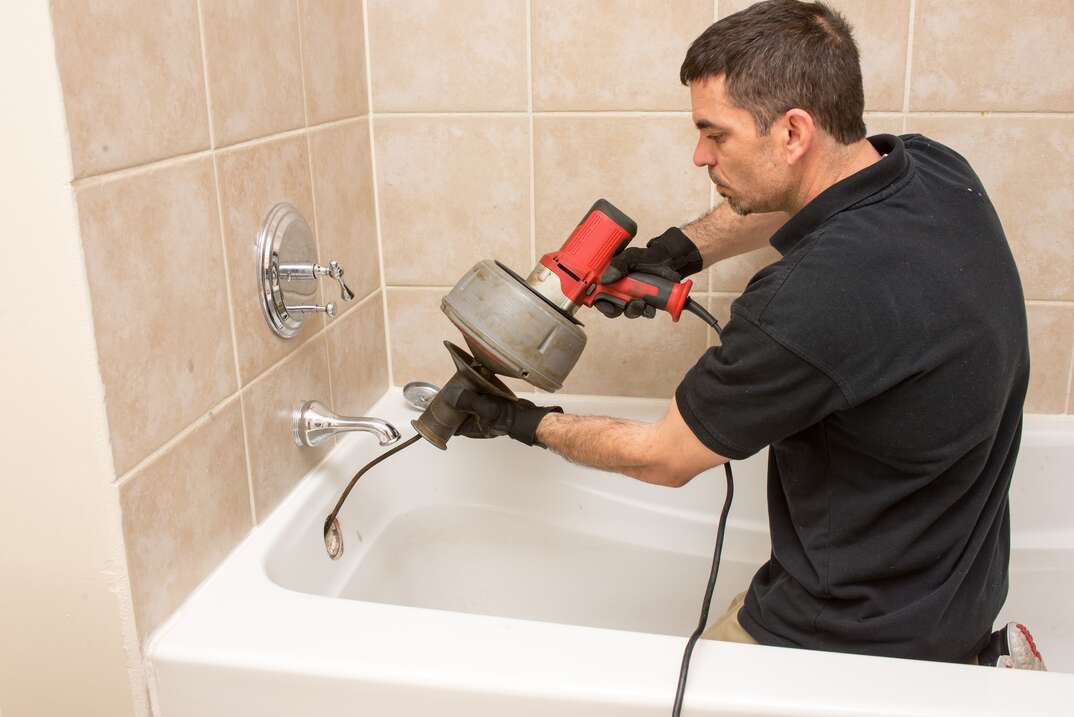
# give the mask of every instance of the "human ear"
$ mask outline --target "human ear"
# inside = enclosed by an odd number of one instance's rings
[[[805,110],[798,108],[793,108],[785,113],[781,119],[784,133],[783,144],[784,155],[788,164],[795,164],[808,152],[816,138],[817,128],[811,115]]]

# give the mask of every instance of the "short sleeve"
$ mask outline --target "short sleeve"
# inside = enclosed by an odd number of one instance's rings
[[[811,363],[775,340],[743,312],[733,311],[731,319],[723,330],[720,346],[710,348],[686,375],[676,390],[676,403],[685,422],[703,444],[723,456],[737,460],[748,457],[774,442],[798,432],[818,422],[831,413],[849,406],[837,383]]]

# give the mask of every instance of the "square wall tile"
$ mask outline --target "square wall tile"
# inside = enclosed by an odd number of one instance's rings
[[[739,294],[725,293],[710,295],[708,299],[708,310],[717,320],[722,330],[726,327],[730,317],[730,307]],[[707,346],[715,346],[721,344],[720,338],[716,331],[710,328],[707,335]]]
[[[1072,354],[1074,350],[1074,305],[1038,304],[1028,303],[1027,310],[1030,350],[1030,381],[1025,408],[1026,412],[1039,413],[1063,413],[1066,409]]]
[[[51,3],[57,62],[62,83],[75,177],[83,177],[208,148],[209,127],[196,3],[172,0],[150,3],[133,1],[94,2],[90,0],[56,0]]]
[[[202,157],[81,186],[76,193],[116,473],[120,476],[237,389],[217,202],[211,160]]]
[[[294,487],[302,477],[322,461],[335,443],[328,441],[316,447],[299,447],[293,442],[291,430],[292,412],[305,400],[316,400],[333,409],[330,384],[326,341],[323,335],[305,343],[300,350],[242,391],[242,407],[249,449],[254,505],[258,522],[262,522]]]
[[[866,113],[864,117],[866,128],[867,136],[871,136],[879,134],[886,134],[899,135],[903,134],[904,123],[905,119],[903,115],[874,115]]]
[[[469,352],[459,331],[440,310],[441,300],[451,288],[428,289],[389,288],[387,297],[390,334],[390,350],[395,384],[401,386],[412,381],[424,381],[443,386],[455,372],[454,364],[442,342],[448,340]],[[521,380],[499,377],[514,391],[534,391],[533,387]]]
[[[375,118],[377,177],[386,282],[395,285],[453,285],[473,264],[482,259],[497,259],[524,275],[530,270],[529,144],[528,121],[524,118],[502,117],[463,117]]]
[[[368,119],[361,119],[312,130],[309,135],[318,233],[322,261],[338,260],[344,269],[344,280],[359,300],[378,288],[380,283],[379,252],[377,241]],[[334,301],[340,295],[335,281],[323,280],[323,292]],[[337,301],[342,311],[349,307]]]
[[[1074,4],[1067,0],[990,0],[986,2],[951,2],[947,0],[918,0],[916,8],[911,80],[910,110],[919,111],[1036,111],[1069,112],[1074,110],[1074,74],[1068,66],[1074,29]]]
[[[237,399],[216,411],[161,455],[139,469],[119,485],[123,535],[137,629],[142,641],[165,620],[248,532],[252,526],[241,413]]]
[[[527,109],[527,61],[526,0],[368,0],[368,14],[373,104],[376,112],[523,111]]]
[[[295,0],[199,0],[203,18],[210,97],[210,109],[215,145],[219,147],[300,127],[305,125],[299,43],[299,26]]]
[[[925,117],[910,115],[907,121],[907,132],[918,132],[949,146],[967,159],[980,177],[1001,219],[1018,266],[1026,300],[1074,300],[1074,283],[1071,279],[1071,269],[1074,265],[1074,161],[1074,119],[1049,117],[1017,118],[996,116],[982,117]]]
[[[335,406],[335,410],[346,415],[364,415],[389,386],[384,316],[383,295],[379,293],[368,298],[359,305],[331,323],[327,329],[328,350]]]
[[[227,249],[229,277],[235,322],[240,378],[243,385],[298,347],[308,337],[324,326],[323,314],[308,316],[299,335],[289,341],[274,335],[263,315],[256,280],[256,239],[271,208],[280,202],[287,202],[297,207],[316,234],[310,179],[310,169],[306,137],[292,136],[224,151],[217,154],[225,244]],[[320,280],[316,298],[320,304],[326,281]]]
[[[568,393],[671,398],[685,374],[706,349],[708,341],[708,326],[692,315],[684,315],[675,323],[666,312],[658,312],[655,318],[628,319],[624,317],[609,319],[594,311],[583,317],[588,345],[565,382],[563,391]]]
[[[779,260],[781,256],[775,249],[769,246],[726,259],[711,266],[709,270],[709,278],[712,291],[740,293],[745,289],[750,279],[759,271],[766,266]]]
[[[904,91],[910,0],[829,0],[828,4],[843,15],[851,26],[861,60],[866,109],[876,111],[897,111],[902,108]],[[721,18],[754,4],[753,0],[719,0],[719,12]],[[917,9],[918,18],[921,13],[921,4]]]
[[[713,22],[712,0],[672,0],[658,3],[641,0],[533,0],[533,106],[537,110],[689,110],[689,92],[678,80],[679,69],[691,42]]]
[[[299,4],[305,89],[309,121],[311,125],[364,114],[368,111],[362,2],[355,0],[300,0]]]
[[[643,246],[649,239],[662,233],[670,226],[681,226],[707,212],[710,204],[710,180],[705,170],[695,167],[691,161],[697,133],[688,115],[680,117],[578,117],[537,116],[534,121],[535,201],[536,205],[536,248],[538,257],[561,246],[595,200],[603,197],[637,222],[639,229],[633,244]],[[707,289],[707,279],[703,273],[694,277],[696,290]]]

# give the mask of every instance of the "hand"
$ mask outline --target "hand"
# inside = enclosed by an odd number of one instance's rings
[[[456,430],[455,434],[473,438],[490,438],[506,435],[527,445],[541,445],[536,438],[537,427],[544,416],[551,412],[563,413],[561,407],[540,407],[525,399],[512,400],[496,396],[478,393],[458,385],[449,385],[442,390],[446,403],[457,410],[470,414],[464,423]]]
[[[633,272],[642,272],[656,275],[677,282],[686,276],[700,271],[704,265],[697,246],[679,229],[673,226],[659,236],[650,240],[645,248],[629,247],[614,256],[600,278],[600,284],[610,284]],[[633,299],[624,306],[598,299],[593,305],[602,313],[611,318],[624,315],[628,318],[646,317],[651,319],[655,314],[655,309],[640,299]]]

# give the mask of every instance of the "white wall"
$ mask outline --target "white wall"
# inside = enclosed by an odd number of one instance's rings
[[[70,181],[72,171],[47,2],[4,2],[0,11],[0,78],[4,108],[0,115],[0,272],[0,373],[3,377],[0,422],[0,712],[3,716],[104,715],[120,717],[148,712],[132,620],[113,473],[85,272]]]

